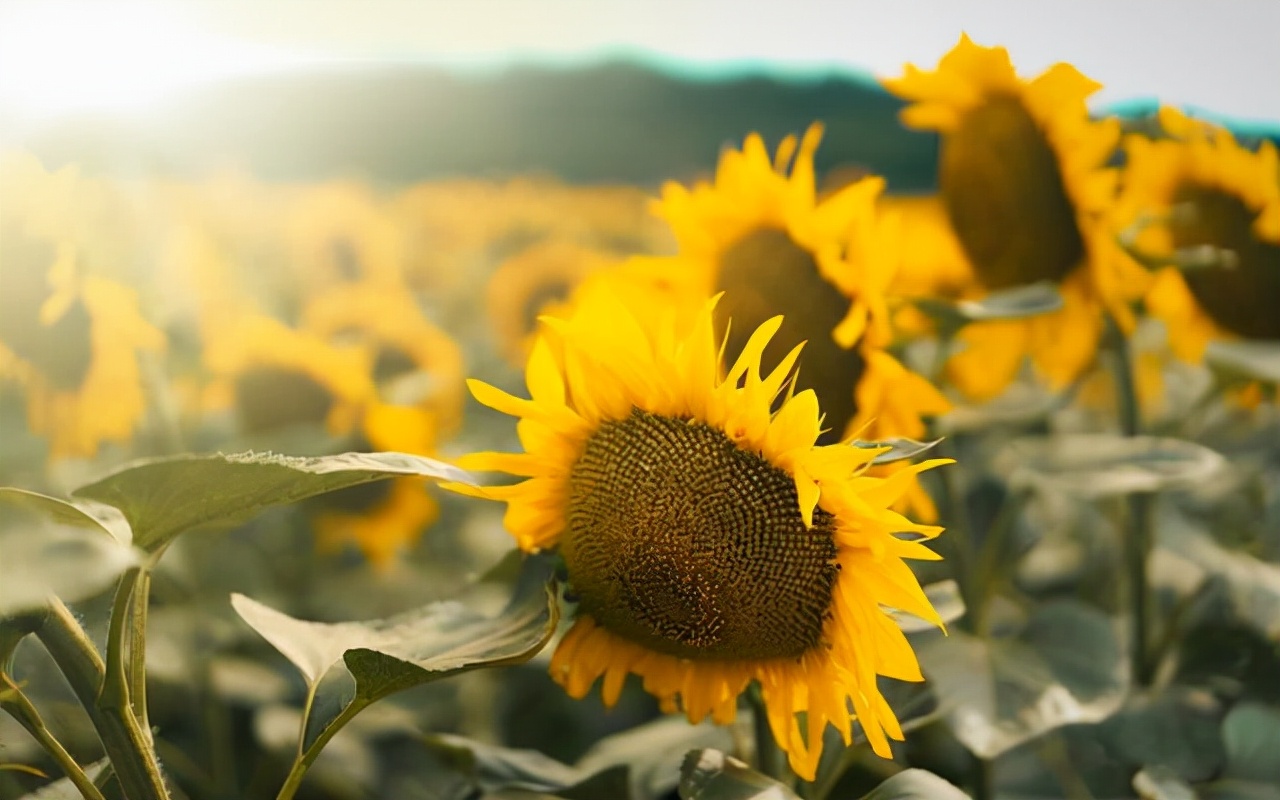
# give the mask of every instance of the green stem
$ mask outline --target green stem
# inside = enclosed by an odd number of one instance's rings
[[[761,773],[790,785],[791,776],[782,751],[773,736],[762,694],[758,685],[752,684],[744,694],[751,708],[756,752],[756,767]]]
[[[285,781],[277,795],[277,800],[291,800],[300,786],[303,778],[309,768],[332,737],[353,718],[369,704],[357,697],[319,734],[315,742],[302,753],[295,757]]]
[[[142,729],[151,737],[151,732],[147,702],[146,673],[146,632],[151,582],[151,573],[149,567],[144,565],[140,571],[132,593],[129,633],[129,661],[128,670],[130,703]]]
[[[77,697],[88,713],[115,771],[121,789],[127,800],[170,800],[153,746],[125,701],[114,704],[109,703],[110,694],[107,690],[106,669],[103,660],[70,611],[60,600],[52,598],[48,614],[36,634],[67,679]]]
[[[973,583],[977,595],[970,609],[971,626],[975,634],[985,638],[990,634],[990,604],[995,594],[996,587],[1001,583],[998,577],[1000,562],[1005,553],[1009,536],[1016,527],[1016,523],[1029,496],[1026,491],[1016,490],[1006,495],[998,513],[984,539]]]
[[[126,664],[126,645],[125,636],[128,625],[130,606],[141,572],[141,567],[132,567],[122,575],[117,587],[113,602],[106,643],[105,672],[100,692],[99,704],[127,708],[130,715],[135,716],[130,704],[130,689]]]
[[[1132,680],[1136,686],[1148,686],[1153,676],[1147,653],[1149,634],[1149,587],[1146,567],[1154,541],[1154,495],[1135,493],[1127,498],[1127,530],[1124,539],[1124,549],[1130,609],[1130,663]],[[1140,413],[1129,341],[1112,319],[1107,321],[1113,345],[1118,412],[1121,431],[1126,436],[1137,436],[1141,431]]]
[[[1125,560],[1127,565],[1131,629],[1130,638],[1130,651],[1131,677],[1135,686],[1145,687],[1150,685],[1154,677],[1155,666],[1147,650],[1151,637],[1150,621],[1151,617],[1147,572],[1147,562],[1153,546],[1154,534],[1154,513],[1156,498],[1154,494],[1140,493],[1128,497],[1128,530],[1125,539]]]
[[[0,688],[4,689],[4,700],[0,700],[0,707],[16,719],[60,766],[68,778],[86,800],[106,800],[102,794],[60,742],[46,726],[38,711],[9,675],[0,672]]]

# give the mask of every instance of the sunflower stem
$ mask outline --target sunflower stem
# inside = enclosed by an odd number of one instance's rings
[[[1124,537],[1124,548],[1130,611],[1130,656],[1131,678],[1136,686],[1147,686],[1153,677],[1147,654],[1147,644],[1149,637],[1149,592],[1147,566],[1154,539],[1154,495],[1135,492],[1127,497],[1127,530]],[[1132,354],[1129,340],[1113,319],[1108,318],[1108,326],[1112,343],[1119,422],[1123,435],[1133,437],[1141,432],[1140,409],[1134,376]]]
[[[751,708],[756,754],[756,768],[762,774],[790,785],[790,770],[785,765],[782,752],[772,734],[763,697],[758,685],[753,684],[745,694]]]
[[[358,698],[351,701],[343,711],[320,733],[312,744],[295,757],[285,781],[277,795],[277,800],[292,800],[309,768],[314,762],[328,742],[353,718],[368,705],[368,701]]]
[[[89,715],[113,767],[123,795],[130,800],[171,800],[150,737],[143,732],[125,696],[114,702],[107,688],[106,669],[102,658],[69,609],[58,598],[52,598],[48,614],[36,634],[67,679],[78,699]],[[127,574],[121,581],[131,580]]]
[[[0,690],[4,691],[0,699],[0,706],[30,733],[42,747],[59,765],[68,778],[86,800],[104,800],[102,793],[60,742],[47,727],[38,711],[9,675],[0,672]]]

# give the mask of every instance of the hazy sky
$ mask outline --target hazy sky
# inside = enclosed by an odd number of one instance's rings
[[[894,0],[858,1],[789,0],[768,4],[745,0],[367,0],[340,3],[327,0],[194,0],[97,2],[0,0],[0,108],[47,116],[89,107],[144,107],[185,86],[217,77],[346,60],[372,62],[424,60],[479,67],[525,59],[575,60],[624,51],[689,61],[712,70],[750,60],[789,70],[847,67],[882,75],[898,74],[906,61],[932,66],[965,30],[979,43],[1007,45],[1020,71],[1032,74],[1057,61],[1068,60],[1105,85],[1097,104],[1150,96],[1245,119],[1280,121],[1280,3],[1273,0],[1074,0],[1052,3],[1035,0]]]

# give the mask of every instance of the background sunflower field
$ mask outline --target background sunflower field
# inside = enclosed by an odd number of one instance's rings
[[[0,799],[543,798],[626,800],[1111,798],[1249,800],[1280,797],[1280,131],[1273,106],[1206,108],[1165,97],[1120,101],[1071,57],[1026,67],[1002,41],[948,29],[946,47],[881,68],[793,71],[765,58],[729,69],[626,53],[554,63],[513,53],[488,66],[384,47],[377,58],[280,66],[245,38],[233,51],[256,68],[209,75],[213,39],[168,40],[169,75],[106,57],[55,91],[61,60],[85,65],[100,42],[166,19],[122,8],[85,14],[76,26],[25,7],[0,21],[33,37],[65,24],[63,55],[39,50],[0,82]],[[344,5],[341,43],[390,34]],[[501,3],[511,25],[549,26]]]

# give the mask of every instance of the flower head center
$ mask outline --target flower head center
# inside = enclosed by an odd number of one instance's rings
[[[1189,184],[1176,191],[1173,199],[1175,207],[1189,211],[1172,216],[1169,226],[1175,248],[1210,245],[1233,253],[1231,266],[1188,270],[1182,276],[1202,308],[1223,328],[1248,338],[1280,339],[1280,319],[1275,310],[1276,298],[1280,298],[1280,245],[1257,238],[1252,228],[1256,216],[1239,197],[1216,188]]]
[[[741,450],[722,432],[706,424],[636,410],[626,419],[603,423],[587,442],[570,475],[569,526],[560,546],[583,611],[612,632],[659,652],[692,660],[795,658],[821,644],[837,572],[832,516],[818,509],[812,530],[804,527],[792,478],[757,454]]]
[[[249,433],[262,433],[276,430],[295,424],[323,424],[336,399],[324,386],[306,374],[290,370],[271,367],[249,369],[237,377],[235,384],[236,405],[243,429]]]
[[[986,288],[1002,289],[1043,280],[1061,281],[1084,256],[1084,245],[1057,156],[1046,134],[1017,96],[996,93],[965,114],[956,129],[943,136],[939,168],[940,190],[956,235]]]
[[[845,349],[835,342],[832,333],[849,311],[850,300],[823,277],[811,253],[795,243],[787,232],[775,227],[762,227],[747,233],[723,251],[716,290],[726,292],[717,309],[720,332],[731,319],[727,352],[740,352],[758,326],[776,315],[783,314],[783,324],[762,355],[761,372],[772,370],[793,346],[807,340],[802,356],[798,390],[812,388],[818,396],[830,427],[818,444],[837,442],[857,410],[854,391],[866,365],[856,347]]]

